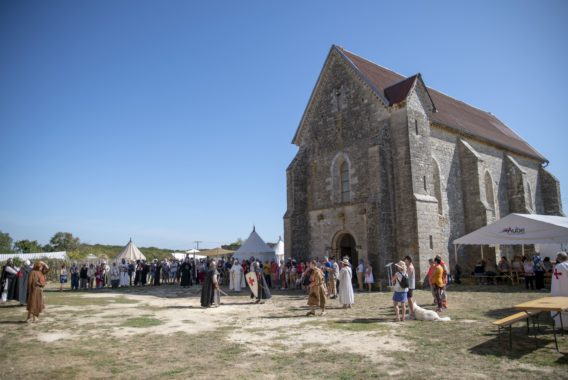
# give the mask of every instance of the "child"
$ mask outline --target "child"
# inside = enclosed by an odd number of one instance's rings
[[[365,273],[365,277],[364,281],[367,286],[368,284],[368,291],[371,292],[372,285],[374,282],[373,269],[370,263],[368,263],[366,267]]]
[[[408,286],[407,287],[408,282],[406,278],[406,265],[404,261],[400,261],[394,265],[397,271],[394,275],[392,279],[392,284],[394,287],[393,302],[396,314],[396,321],[405,321]],[[400,304],[402,304],[402,314],[400,314],[399,307]],[[401,282],[406,282],[406,284],[401,284]],[[406,285],[404,287],[401,285]]]

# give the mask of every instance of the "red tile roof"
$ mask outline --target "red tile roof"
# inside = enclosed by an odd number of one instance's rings
[[[431,114],[431,121],[489,141],[514,151],[544,161],[548,160],[543,156],[512,130],[493,115],[450,97],[430,88],[427,89],[438,112]],[[417,75],[407,78],[356,55],[340,47],[334,46],[360,74],[380,95],[388,100],[391,105],[403,101],[414,82]]]

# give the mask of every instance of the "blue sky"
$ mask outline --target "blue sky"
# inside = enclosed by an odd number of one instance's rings
[[[193,247],[196,239],[204,242],[200,246],[212,247],[248,236],[254,223],[264,240],[275,241],[283,232],[283,215],[286,209],[285,170],[296,151],[292,139],[331,44],[335,44],[407,76],[420,72],[427,85],[496,115],[550,160],[549,170],[561,180],[564,204],[568,198],[568,171],[563,153],[568,139],[567,74],[568,1],[363,1],[359,2],[335,1],[20,1],[0,1],[0,230],[11,234],[15,240],[31,239],[46,243],[55,232],[68,231],[89,243],[125,244],[131,236],[138,245],[180,249]]]

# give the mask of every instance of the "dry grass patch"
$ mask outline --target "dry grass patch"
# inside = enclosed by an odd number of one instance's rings
[[[210,379],[227,378],[246,379],[251,377],[287,379],[308,378],[350,379],[389,378],[453,378],[458,374],[464,378],[568,378],[567,354],[554,351],[549,317],[542,317],[543,333],[539,338],[539,347],[535,348],[534,337],[527,337],[525,325],[521,324],[514,328],[514,351],[510,353],[506,344],[500,345],[492,321],[514,312],[512,305],[540,297],[543,293],[527,293],[512,287],[464,287],[449,289],[451,323],[410,321],[394,324],[391,293],[356,294],[356,306],[350,310],[341,309],[336,301],[332,301],[326,317],[306,318],[305,296],[298,292],[276,292],[272,300],[263,305],[251,305],[247,294],[222,298],[225,305],[214,309],[199,308],[198,288],[187,290],[171,286],[92,292],[46,292],[48,308],[39,324],[29,325],[23,322],[26,309],[10,305],[0,305],[0,347],[0,366],[4,378],[34,378],[37,370],[28,364],[42,360],[44,378],[127,378],[140,379],[161,377]],[[418,303],[427,307],[433,301],[428,291],[416,291]],[[568,337],[559,337],[561,352],[568,352]],[[400,362],[411,362],[410,366],[400,367]]]

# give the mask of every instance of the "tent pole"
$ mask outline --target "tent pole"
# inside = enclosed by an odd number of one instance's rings
[[[481,259],[484,260],[483,245],[480,245],[481,249]]]
[[[522,256],[525,256],[524,244],[522,244]]]

